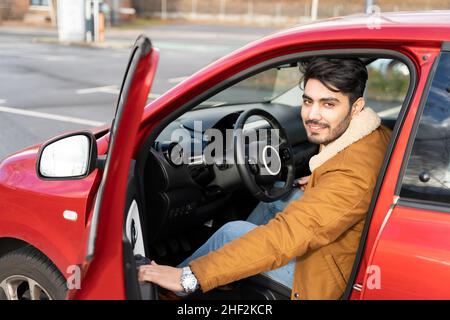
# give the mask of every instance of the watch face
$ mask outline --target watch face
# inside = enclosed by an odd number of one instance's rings
[[[181,283],[186,292],[190,292],[195,290],[197,285],[197,281],[196,277],[192,274],[182,275],[182,279]]]

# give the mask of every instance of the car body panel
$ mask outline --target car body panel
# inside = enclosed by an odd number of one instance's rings
[[[0,191],[2,198],[0,205],[0,211],[2,215],[0,226],[0,237],[9,237],[21,240],[31,244],[44,253],[64,272],[71,261],[77,258],[76,245],[84,231],[87,218],[86,213],[89,209],[89,194],[92,189],[97,175],[96,171],[85,179],[81,179],[75,183],[67,183],[67,181],[48,181],[44,182],[36,176],[36,158],[39,148],[33,147],[16,154],[2,162],[0,166]],[[66,210],[76,212],[78,217],[76,221],[65,219],[63,215]]]
[[[376,288],[364,286],[362,293],[363,299],[448,299],[450,295],[450,288],[446,285],[450,280],[450,239],[448,235],[450,230],[450,217],[449,213],[405,207],[397,205],[389,215],[388,221],[383,229],[372,258],[370,264],[379,268],[381,277],[380,286]]]

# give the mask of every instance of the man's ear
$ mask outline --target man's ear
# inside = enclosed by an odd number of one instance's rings
[[[361,112],[365,105],[365,99],[362,97],[360,97],[353,103],[352,108],[351,114],[352,116],[353,117]]]

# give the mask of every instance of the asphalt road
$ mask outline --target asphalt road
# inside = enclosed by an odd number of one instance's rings
[[[63,132],[92,128],[99,125],[110,123],[114,114],[118,90],[125,70],[131,46],[138,35],[145,32],[161,51],[157,74],[151,91],[152,95],[160,95],[189,75],[237,48],[274,31],[269,29],[198,25],[187,25],[173,24],[154,26],[147,29],[123,30],[110,31],[106,36],[108,48],[89,47],[62,45],[55,43],[56,31],[51,29],[37,29],[0,27],[0,159],[23,148],[46,140]]]

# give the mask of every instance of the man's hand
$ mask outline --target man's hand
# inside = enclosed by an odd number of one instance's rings
[[[180,281],[182,273],[182,269],[169,266],[159,265],[152,261],[151,264],[142,266],[139,269],[138,278],[141,283],[145,281],[154,283],[166,289],[170,290],[174,292],[178,292],[183,291],[183,287],[181,286]]]
[[[296,181],[299,187],[302,191],[304,191],[309,180],[310,176],[304,176],[306,177],[302,177],[297,180]]]

